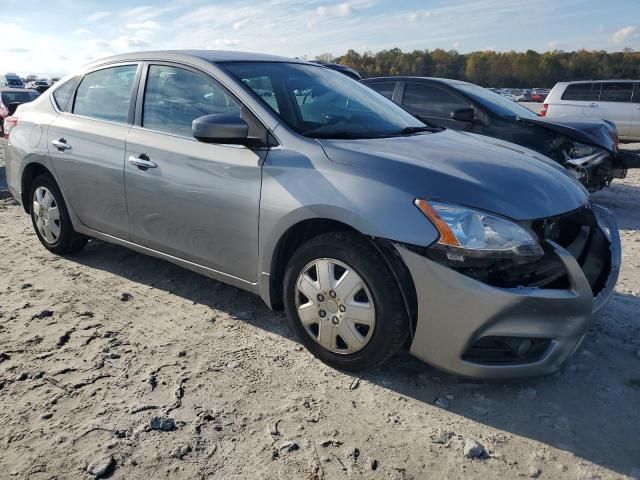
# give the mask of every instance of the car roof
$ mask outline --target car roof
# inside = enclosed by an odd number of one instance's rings
[[[451,85],[472,85],[471,83],[460,80],[444,78],[434,77],[408,76],[387,76],[385,77],[375,77],[364,79],[365,83],[369,81],[418,81],[422,80],[439,83]]]
[[[560,84],[571,84],[590,83],[615,82],[617,83],[636,82],[640,81],[640,80],[624,79],[604,79],[602,80],[585,80],[571,81],[557,82]]]
[[[88,64],[88,66],[125,61],[161,60],[176,61],[194,59],[199,59],[214,63],[239,62],[270,62],[309,63],[303,60],[273,55],[247,52],[215,50],[164,50],[160,51],[145,51],[122,54],[104,58],[95,61]]]
[[[0,87],[0,92],[10,92],[14,93],[25,92],[31,92],[40,94],[39,93],[39,92],[35,90],[26,88],[20,88],[4,87]]]

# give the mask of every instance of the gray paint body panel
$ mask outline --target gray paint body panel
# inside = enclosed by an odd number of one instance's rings
[[[517,220],[532,220],[572,211],[588,203],[588,193],[559,166],[536,153],[506,142],[453,131],[374,140],[314,140],[294,133],[268,108],[213,62],[241,60],[301,61],[243,54],[190,52],[150,52],[122,55],[90,64],[85,70],[120,62],[175,62],[213,76],[230,91],[271,131],[280,145],[267,150],[199,143],[191,139],[56,112],[50,99],[55,87],[30,104],[19,108],[20,121],[12,132],[7,154],[8,183],[13,194],[20,198],[22,173],[31,161],[48,168],[61,187],[77,231],[161,258],[260,295],[268,304],[272,261],[280,239],[291,228],[305,220],[324,218],[341,222],[369,236],[395,241],[418,290],[420,309],[413,354],[444,369],[467,375],[496,377],[550,372],[570,353],[587,326],[595,302],[577,273],[574,288],[557,294],[500,292],[434,263],[400,245],[427,246],[437,240],[437,232],[413,204],[415,198],[437,199],[487,210]],[[539,332],[556,329],[560,347],[541,365],[528,369],[503,369],[498,373],[461,365],[454,355],[483,327],[486,331]],[[607,290],[610,295],[619,266],[618,229],[611,224],[613,267]],[[144,170],[129,164],[127,158],[145,153],[158,167]],[[73,149],[62,154],[49,148],[50,141],[64,136]],[[575,265],[559,252],[571,273]],[[603,304],[609,294],[596,299],[596,307]],[[34,126],[41,128],[40,136],[31,134]]]

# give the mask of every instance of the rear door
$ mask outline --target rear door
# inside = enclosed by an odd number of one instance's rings
[[[628,138],[635,140],[640,140],[640,82],[635,82],[634,95],[632,102],[633,110],[633,120]]]
[[[470,102],[447,89],[433,84],[407,81],[405,85],[402,101],[402,106],[407,110],[425,122],[458,130],[472,130],[475,124],[468,122],[462,122],[451,119],[451,115],[454,110],[465,108],[474,108]]]
[[[218,113],[235,114],[246,120],[252,115],[236,98],[208,74],[182,65],[159,63],[145,66],[146,85],[140,86],[135,124],[126,140],[125,183],[132,241],[147,247],[244,280],[255,282],[257,278],[258,225],[261,168],[268,150],[252,149],[238,145],[222,145],[198,142],[192,135],[192,121],[201,116]],[[249,122],[250,128],[265,128],[253,117]],[[147,162],[148,167],[140,166],[140,160]]]
[[[64,107],[58,106],[62,111],[50,126],[47,133],[49,153],[53,163],[57,178],[67,199],[82,222],[91,229],[124,239],[128,239],[129,231],[124,186],[124,153],[125,141],[133,116],[133,104],[132,100],[138,67],[138,63],[105,67],[86,73],[81,80],[73,98],[68,99],[70,105]]]
[[[591,103],[585,110],[586,115],[593,118],[600,118],[612,121],[616,124],[620,137],[626,137],[631,133],[634,114],[634,110],[632,102],[633,90],[633,82],[602,82],[599,99]]]
[[[549,114],[556,116],[591,116],[592,110],[597,104],[600,94],[601,82],[581,82],[577,83],[568,84],[562,93],[559,102],[554,97],[553,102],[549,101]]]

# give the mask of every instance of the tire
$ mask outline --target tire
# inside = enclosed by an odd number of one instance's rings
[[[54,179],[49,175],[39,175],[32,183],[30,190],[30,214],[33,226],[38,238],[45,248],[54,253],[61,255],[76,253],[84,247],[88,240],[86,236],[77,233],[73,228],[64,199]],[[37,208],[39,204],[42,208]]]
[[[304,346],[320,360],[337,369],[349,371],[365,370],[382,364],[396,353],[403,345],[408,335],[409,322],[399,287],[384,261],[368,239],[352,232],[333,232],[313,238],[297,249],[288,264],[284,280],[284,303],[290,327]],[[319,279],[319,271],[326,271],[330,272]],[[346,282],[347,275],[357,274]],[[326,288],[327,278],[332,287]],[[315,299],[308,298],[315,295]]]

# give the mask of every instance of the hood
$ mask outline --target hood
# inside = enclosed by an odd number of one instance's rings
[[[612,153],[617,152],[617,144],[616,140],[617,134],[616,128],[614,124],[608,120],[591,118],[577,117],[540,117],[538,118],[518,118],[518,121],[538,126],[564,135],[579,142],[600,147]]]
[[[330,160],[360,168],[367,174],[408,193],[413,196],[428,199],[436,199],[486,210],[517,220],[529,220],[558,215],[577,209],[588,203],[588,193],[566,170],[548,158],[522,147],[492,138],[449,130],[443,132],[400,137],[356,140],[319,140]]]

